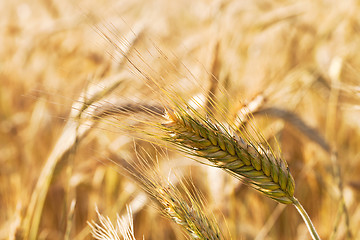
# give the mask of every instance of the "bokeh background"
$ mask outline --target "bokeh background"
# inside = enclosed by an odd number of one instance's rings
[[[66,124],[80,122],[80,117],[70,114],[75,102],[84,103],[86,99],[78,99],[89,87],[114,77],[122,80],[113,95],[126,100],[136,98],[148,102],[158,102],[158,93],[147,88],[147,83],[121,55],[116,47],[128,46],[129,58],[134,60],[135,65],[164,84],[180,84],[179,93],[187,98],[206,93],[213,86],[220,106],[225,106],[230,116],[235,116],[238,110],[247,105],[253,114],[253,119],[271,143],[280,146],[282,157],[287,160],[296,183],[295,194],[305,207],[323,239],[358,239],[360,220],[359,194],[360,188],[360,5],[359,1],[313,0],[298,1],[282,0],[218,0],[214,1],[196,0],[169,1],[165,0],[95,1],[14,0],[0,2],[0,239],[92,239],[87,221],[96,220],[95,203],[101,213],[115,220],[117,214],[126,213],[126,204],[133,208],[135,235],[139,239],[189,239],[179,226],[163,216],[137,184],[112,162],[123,158],[132,159],[145,150],[144,156],[156,156],[156,150],[146,141],[134,140],[129,132],[117,130],[127,123],[96,124],[86,122],[85,134]],[[171,153],[164,157],[163,175],[166,179],[171,171],[190,179],[206,199],[204,212],[214,214],[222,231],[233,239],[310,239],[307,229],[293,206],[280,205],[251,189],[219,170],[199,164],[180,154]],[[108,35],[115,45],[106,40],[102,32]]]

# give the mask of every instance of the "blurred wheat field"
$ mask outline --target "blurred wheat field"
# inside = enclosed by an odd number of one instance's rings
[[[97,220],[96,204],[101,214],[108,216],[115,222],[117,214],[127,214],[126,205],[132,209],[136,239],[187,239],[191,238],[181,228],[163,215],[138,183],[120,168],[123,161],[156,160],[161,177],[176,184],[175,174],[191,181],[189,192],[196,191],[203,199],[203,213],[214,217],[225,239],[311,239],[305,225],[293,206],[282,205],[265,197],[219,169],[199,164],[186,156],[147,141],[141,132],[129,127],[134,119],[128,116],[117,116],[111,120],[90,118],[102,107],[114,102],[139,101],[152,106],[162,102],[161,97],[131,63],[145,73],[157,78],[159,85],[173,87],[184,100],[214,94],[220,109],[227,109],[226,118],[234,118],[245,106],[251,113],[251,119],[274,148],[279,145],[282,157],[287,160],[296,183],[295,194],[305,207],[322,239],[360,239],[360,194],[360,120],[360,3],[354,0],[338,1],[286,1],[266,0],[244,1],[221,0],[215,1],[168,1],[164,0],[102,1],[0,1],[0,164],[0,239],[93,239],[87,221]],[[85,96],[94,87],[100,90],[102,100]],[[80,115],[75,112],[90,105],[94,108],[90,110],[90,116]],[[123,51],[128,59],[124,58],[102,33],[108,36]]]

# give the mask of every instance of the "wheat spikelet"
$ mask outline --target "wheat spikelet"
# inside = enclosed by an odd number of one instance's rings
[[[211,122],[210,118],[206,119],[202,118],[194,112],[185,111],[180,108],[178,110],[168,111],[169,121],[163,124],[163,128],[168,132],[168,136],[164,139],[175,144],[186,152],[196,156],[204,158],[208,160],[217,167],[221,168],[244,182],[255,189],[263,193],[269,197],[281,203],[290,204],[295,200],[293,198],[295,186],[294,180],[289,170],[285,161],[275,157],[271,151],[266,149],[261,145],[251,141],[249,138],[241,137],[237,134],[231,135],[229,131],[221,124],[215,124]]]
[[[190,192],[188,185],[192,185],[192,183],[185,180],[175,179],[177,183],[173,183],[166,179],[162,178],[157,165],[153,159],[148,160],[138,155],[139,162],[130,164],[124,160],[119,163],[127,172],[145,191],[158,206],[161,212],[168,218],[183,228],[187,233],[191,239],[212,240],[219,240],[224,239],[224,235],[220,230],[216,221],[212,215],[209,216],[204,212],[205,206],[200,193],[195,190],[194,192]]]
[[[222,235],[216,224],[214,220],[205,215],[202,209],[204,209],[200,201],[192,196],[184,185],[181,186],[181,189],[185,191],[185,196],[182,195],[177,187],[170,183],[167,187],[160,187],[153,189],[151,193],[156,199],[159,204],[163,207],[163,211],[166,216],[171,219],[176,223],[180,225],[187,231],[191,238],[195,239],[199,239],[218,240],[223,239]]]
[[[88,224],[91,229],[91,233],[94,239],[101,240],[118,240],[122,239],[127,240],[136,240],[134,233],[133,218],[131,208],[127,206],[127,218],[124,216],[120,217],[118,214],[115,227],[109,217],[103,216],[99,211],[96,206],[96,211],[98,218],[99,223],[97,223],[93,220],[88,222]]]

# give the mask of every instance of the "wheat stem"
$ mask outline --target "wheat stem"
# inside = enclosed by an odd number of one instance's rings
[[[291,199],[293,200],[293,204],[296,208],[299,213],[302,217],[306,225],[313,240],[320,240],[320,238],[310,218],[305,210],[298,200],[294,197]]]

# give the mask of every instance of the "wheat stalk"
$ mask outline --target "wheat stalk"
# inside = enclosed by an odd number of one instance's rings
[[[293,178],[285,161],[275,155],[270,148],[267,149],[263,146],[255,142],[251,137],[244,134],[240,136],[234,132],[232,133],[222,125],[218,123],[211,117],[206,118],[201,117],[198,113],[187,106],[188,110],[178,107],[174,110],[168,110],[167,115],[168,121],[162,124],[162,127],[167,133],[165,140],[173,143],[183,151],[197,157],[205,158],[215,166],[224,170],[242,181],[253,188],[280,203],[294,205],[303,218],[313,239],[320,239],[308,215],[298,200],[294,197],[295,183]]]

